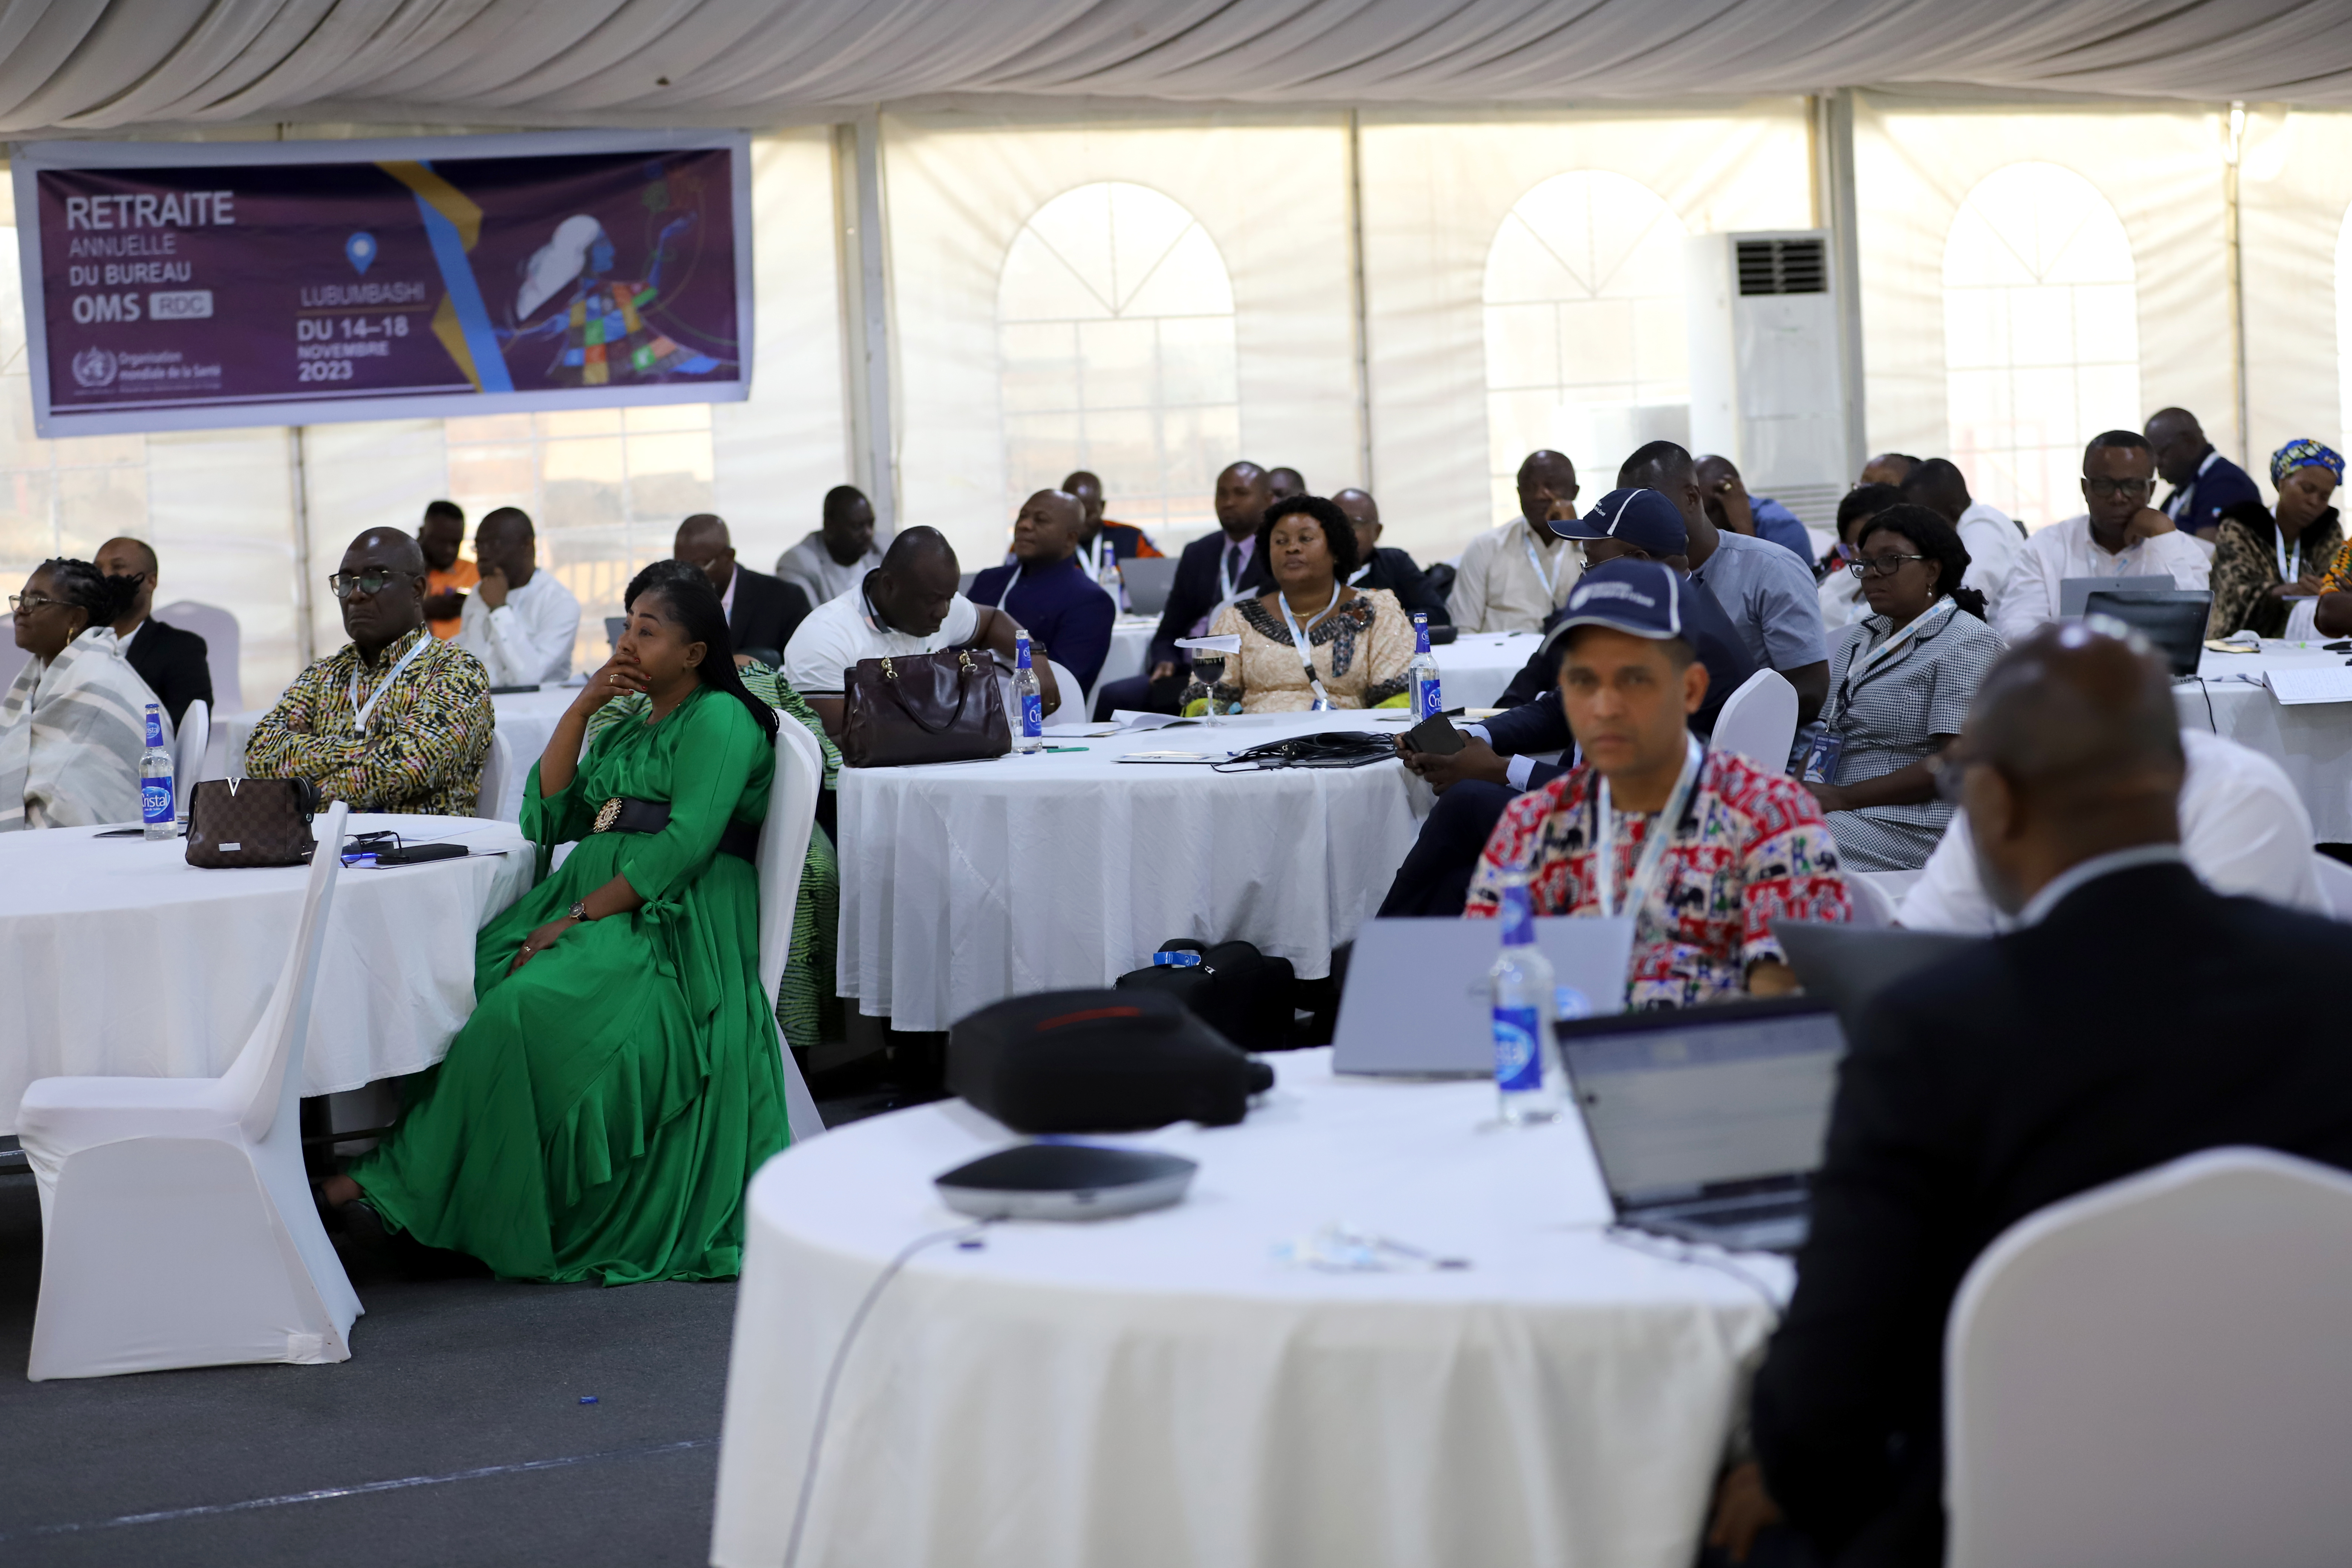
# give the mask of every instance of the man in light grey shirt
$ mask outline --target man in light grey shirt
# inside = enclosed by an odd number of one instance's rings
[[[775,576],[802,587],[813,607],[824,605],[856,588],[869,572],[878,567],[883,557],[875,545],[876,516],[870,502],[856,487],[843,485],[829,490],[823,502],[822,526],[783,552],[776,563]]]

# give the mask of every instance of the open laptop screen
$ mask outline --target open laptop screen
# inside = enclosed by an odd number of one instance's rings
[[[1605,1181],[1620,1207],[1733,1190],[1754,1182],[1806,1174],[1819,1167],[1843,1037],[1834,1012],[1820,1000],[1797,998],[1573,1021],[1558,1026],[1563,1057]]]

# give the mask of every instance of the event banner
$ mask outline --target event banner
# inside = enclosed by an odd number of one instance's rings
[[[13,163],[37,427],[40,436],[486,413],[624,404],[739,400],[747,395],[751,332],[748,138],[742,132],[566,133],[314,143],[31,143],[16,148]]]

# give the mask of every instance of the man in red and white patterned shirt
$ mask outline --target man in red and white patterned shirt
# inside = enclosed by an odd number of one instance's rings
[[[1632,913],[1636,922],[1625,1005],[1633,1009],[1685,1006],[1739,996],[1783,994],[1796,984],[1770,927],[1777,919],[1845,921],[1851,910],[1834,841],[1805,786],[1733,754],[1703,752],[1685,724],[1706,694],[1707,674],[1684,634],[1687,596],[1705,590],[1655,562],[1615,560],[1588,570],[1569,602],[1559,679],[1564,709],[1582,757],[1576,768],[1513,802],[1496,826],[1471,884],[1465,917],[1494,917],[1507,874],[1524,868],[1537,915]],[[1665,816],[1672,819],[1662,848],[1651,841]]]

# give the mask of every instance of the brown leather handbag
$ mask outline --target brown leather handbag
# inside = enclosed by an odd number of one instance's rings
[[[1011,734],[992,661],[982,652],[952,648],[937,653],[863,659],[848,671],[845,692],[845,720],[841,749],[845,764],[857,767],[894,766],[974,760],[1006,754],[1011,749]]]
[[[207,869],[308,865],[315,845],[310,821],[318,804],[317,787],[306,779],[244,779],[197,783],[189,800],[185,858],[188,864]]]

